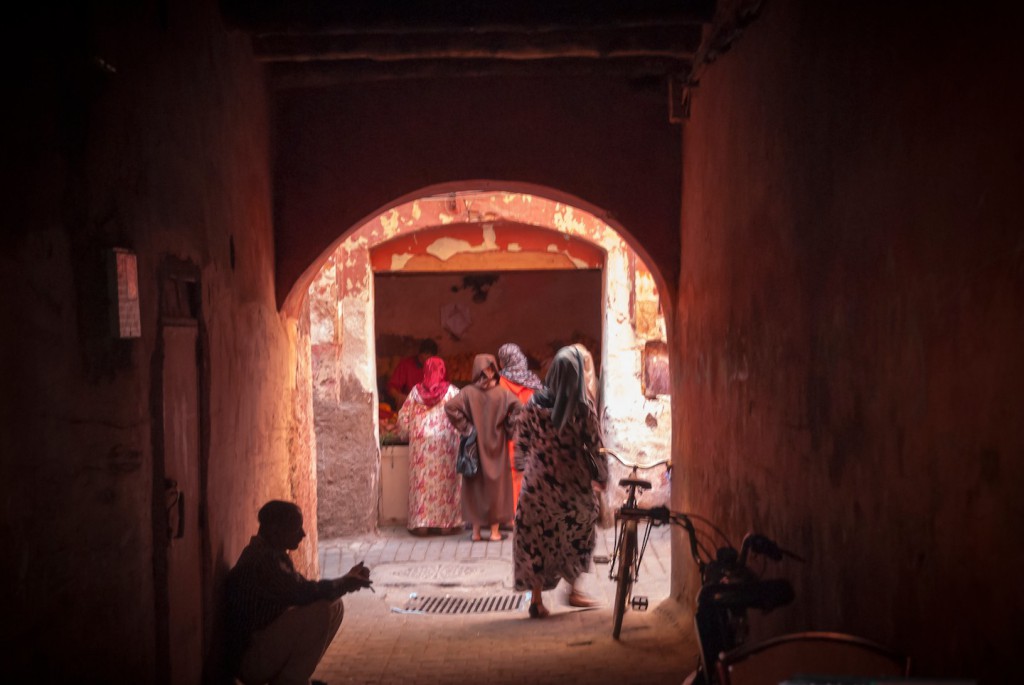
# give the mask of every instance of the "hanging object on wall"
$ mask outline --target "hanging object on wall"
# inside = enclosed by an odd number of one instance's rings
[[[108,252],[108,258],[111,323],[112,332],[115,337],[124,339],[141,337],[141,327],[136,254],[126,249],[114,248]]]
[[[460,303],[450,303],[441,306],[441,325],[443,329],[447,331],[457,340],[461,338],[471,325],[472,321],[468,305]]]
[[[668,351],[666,341],[646,341],[643,353],[643,389],[645,397],[653,399],[659,395],[667,395],[671,393]]]

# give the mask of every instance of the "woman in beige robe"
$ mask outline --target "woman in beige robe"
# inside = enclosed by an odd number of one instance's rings
[[[514,510],[511,473],[509,467],[508,441],[512,433],[515,418],[521,406],[515,395],[499,384],[499,372],[494,355],[482,354],[474,358],[471,384],[462,389],[460,393],[445,404],[445,411],[452,424],[465,436],[473,427],[476,431],[480,468],[476,475],[463,478],[462,496],[463,514],[473,527],[473,541],[482,540],[481,527],[490,526],[490,541],[502,540],[499,525],[512,519]]]

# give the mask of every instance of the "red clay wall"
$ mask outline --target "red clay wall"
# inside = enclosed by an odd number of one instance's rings
[[[210,580],[206,606],[214,640],[221,578],[256,528],[256,508],[268,497],[294,498],[312,508],[310,438],[294,431],[296,405],[290,395],[297,362],[275,305],[267,114],[261,74],[251,58],[247,37],[223,31],[214,3],[198,2],[116,10],[90,16],[81,2],[63,16],[51,6],[45,21],[18,28],[36,43],[19,54],[19,68],[8,85],[7,112],[16,119],[3,130],[7,227],[0,263],[4,322],[0,440],[0,526],[6,563],[2,564],[2,634],[15,659],[5,667],[5,681],[147,683],[167,676],[157,670],[153,530],[154,461],[153,370],[157,369],[158,271],[168,257],[193,263],[201,275],[206,352],[208,548],[204,571]],[[116,245],[138,253],[142,338],[128,341],[112,340],[106,329],[107,298],[102,249]],[[302,566],[309,571],[316,556],[314,527]],[[105,60],[117,73],[105,72],[93,58]]]
[[[674,283],[678,251],[679,127],[668,122],[665,83],[637,85],[582,76],[570,78],[429,80],[358,84],[334,91],[288,91],[275,94],[275,118],[278,297],[282,302],[300,276],[338,237],[402,197],[433,184],[487,179],[539,185],[566,193],[606,210],[643,244],[667,282]]]
[[[977,9],[911,11],[890,3],[771,2],[733,49],[702,74],[685,131],[681,277],[673,364],[678,506],[710,515],[738,537],[751,526],[774,535],[811,559],[805,567],[787,566],[797,582],[797,602],[775,614],[766,630],[819,628],[865,634],[910,652],[922,673],[980,677],[993,684],[1010,672],[1024,595],[1014,570],[1023,568],[1024,423],[1020,419],[1024,340],[1021,181],[1024,176],[1024,120],[1018,67],[1024,60],[1014,20]],[[692,586],[675,589],[692,598]]]

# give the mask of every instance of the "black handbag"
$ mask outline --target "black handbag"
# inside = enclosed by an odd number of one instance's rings
[[[471,477],[477,474],[479,470],[479,459],[477,447],[477,435],[475,429],[471,429],[470,433],[461,437],[456,462],[456,471],[466,477]]]

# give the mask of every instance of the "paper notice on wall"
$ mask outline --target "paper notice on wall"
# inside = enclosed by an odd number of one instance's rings
[[[110,252],[111,266],[112,315],[113,331],[116,337],[126,339],[141,337],[141,323],[138,286],[137,258],[134,253],[124,249],[115,248]]]

